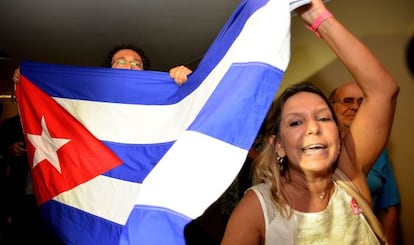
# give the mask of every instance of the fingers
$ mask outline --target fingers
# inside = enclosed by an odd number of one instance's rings
[[[12,79],[15,84],[18,84],[20,81],[20,72],[19,68],[17,68],[14,73],[13,76],[13,78]]]
[[[310,4],[305,5],[301,7],[296,10],[297,14],[301,17],[306,24],[311,25],[315,19],[316,18],[324,11],[325,11],[326,8],[322,0],[312,0]]]
[[[10,145],[9,149],[9,153],[13,156],[17,157],[26,154],[26,149],[24,145],[24,144],[25,143],[20,141],[15,143],[11,145]]]
[[[176,84],[180,85],[184,84],[187,80],[187,76],[192,73],[192,70],[182,65],[180,66],[175,67],[171,69],[170,69],[169,73],[171,78],[176,82]]]

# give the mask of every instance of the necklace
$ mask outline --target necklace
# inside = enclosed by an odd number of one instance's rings
[[[319,195],[319,198],[323,200],[324,199],[325,199],[327,192],[326,192],[323,194]]]
[[[327,187],[327,188],[323,194],[319,195],[319,197],[321,200],[325,199],[325,198],[330,192],[332,183],[334,182],[330,181],[330,183]]]
[[[321,201],[326,199],[330,195],[333,184],[333,180],[330,180],[327,186],[323,192],[312,192],[306,188],[293,181],[289,181],[285,179],[282,179],[285,181],[281,181],[282,186],[291,186],[284,190],[286,194],[292,198],[292,204],[296,198],[300,199],[304,197],[304,195],[308,196],[308,194],[310,199],[313,195],[313,197],[316,198]]]

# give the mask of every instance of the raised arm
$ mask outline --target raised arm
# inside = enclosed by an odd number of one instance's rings
[[[361,173],[367,173],[386,144],[389,136],[392,125],[397,97],[399,89],[398,85],[369,49],[333,17],[329,17],[320,23],[316,31],[320,36],[329,46],[350,72],[363,91],[365,98],[354,120],[351,125],[350,130],[344,139],[341,154],[339,161],[339,167],[351,178]],[[300,16],[308,25],[312,25],[318,17],[324,14],[327,10],[320,0],[312,0],[312,4],[307,6],[299,12]]]

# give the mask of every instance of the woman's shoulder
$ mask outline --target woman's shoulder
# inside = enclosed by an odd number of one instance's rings
[[[250,195],[253,196],[254,196],[258,199],[263,210],[264,212],[267,206],[268,207],[271,202],[272,199],[271,196],[270,184],[266,183],[261,183],[252,186],[246,190],[246,195],[251,193],[253,194],[254,192],[254,195]]]
[[[268,183],[260,183],[255,185],[254,185],[247,189],[248,190],[246,191],[251,190],[255,192],[266,193],[270,192],[270,184]]]
[[[270,224],[268,223],[275,217],[277,210],[271,192],[271,187],[270,183],[262,183],[249,187],[248,192],[249,190],[255,194],[260,203],[265,220],[266,224]]]

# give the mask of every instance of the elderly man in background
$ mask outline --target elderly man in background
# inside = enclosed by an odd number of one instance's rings
[[[389,161],[387,150],[384,149],[374,165],[370,170],[367,176],[367,180],[371,193],[374,211],[377,216],[388,239],[390,245],[398,244],[399,211],[400,199],[398,190],[390,160]],[[364,95],[357,83],[347,83],[331,91],[329,98],[340,123],[340,128],[342,137],[346,134],[360,106],[364,101]]]

